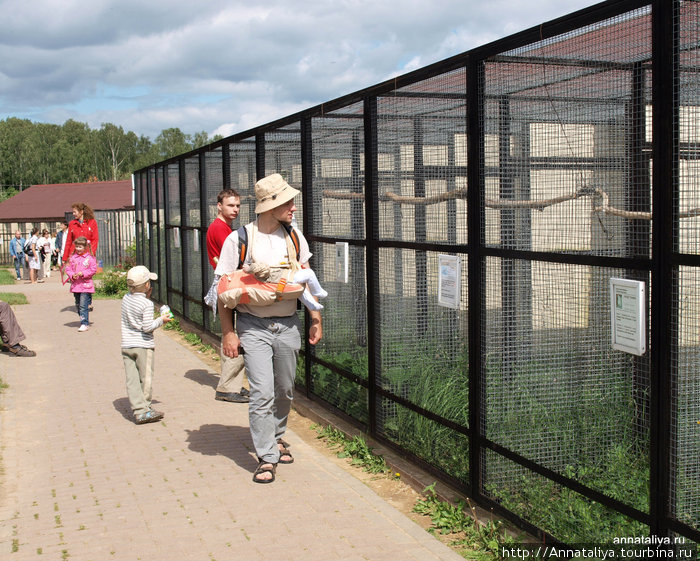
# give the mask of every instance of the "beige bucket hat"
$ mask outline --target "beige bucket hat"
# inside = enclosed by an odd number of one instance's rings
[[[255,193],[257,202],[255,210],[255,214],[260,214],[275,208],[287,202],[300,193],[300,191],[290,186],[280,174],[275,173],[260,180],[255,184]]]

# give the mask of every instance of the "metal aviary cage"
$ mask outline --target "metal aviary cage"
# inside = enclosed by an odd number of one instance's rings
[[[315,348],[305,347],[297,378],[299,391],[339,412],[377,438],[530,531],[560,543],[605,544],[622,537],[661,535],[695,556],[700,539],[700,107],[700,2],[687,0],[612,0],[136,172],[139,260],[160,274],[153,296],[213,334],[220,328],[202,300],[213,278],[203,244],[208,224],[215,218],[217,191],[230,186],[242,193],[241,224],[254,219],[254,182],[276,171],[302,192],[297,219],[313,249],[312,264],[329,295],[324,312],[324,339]],[[641,311],[616,323],[628,295],[611,296],[611,279],[621,279],[640,289],[630,297]],[[622,351],[615,341],[630,331],[644,339],[639,352]]]

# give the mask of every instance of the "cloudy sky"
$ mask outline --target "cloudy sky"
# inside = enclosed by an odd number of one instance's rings
[[[106,121],[154,139],[162,129],[177,127],[188,135],[199,131],[227,136],[363,88],[594,4],[596,0],[117,0],[0,0],[0,120],[10,116],[59,125],[71,118],[96,128]]]

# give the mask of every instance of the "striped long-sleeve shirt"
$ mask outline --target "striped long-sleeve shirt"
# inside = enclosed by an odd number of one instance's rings
[[[153,331],[163,325],[163,320],[160,316],[154,319],[154,303],[148,299],[144,293],[129,293],[124,296],[122,301],[121,316],[121,348],[155,348]]]

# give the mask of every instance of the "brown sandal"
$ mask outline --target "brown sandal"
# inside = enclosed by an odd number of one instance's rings
[[[277,464],[259,459],[259,463],[253,475],[253,482],[263,484],[271,483],[275,481],[275,473]],[[264,473],[268,473],[272,474],[270,479],[259,479],[258,476]],[[272,466],[270,467],[263,467],[265,466]]]
[[[290,446],[288,443],[281,439],[277,440],[278,445],[281,445],[283,447],[279,450],[280,452],[280,457],[277,463],[284,464],[290,464],[294,462],[294,458],[288,449]],[[287,456],[288,459],[283,460],[281,456]]]

